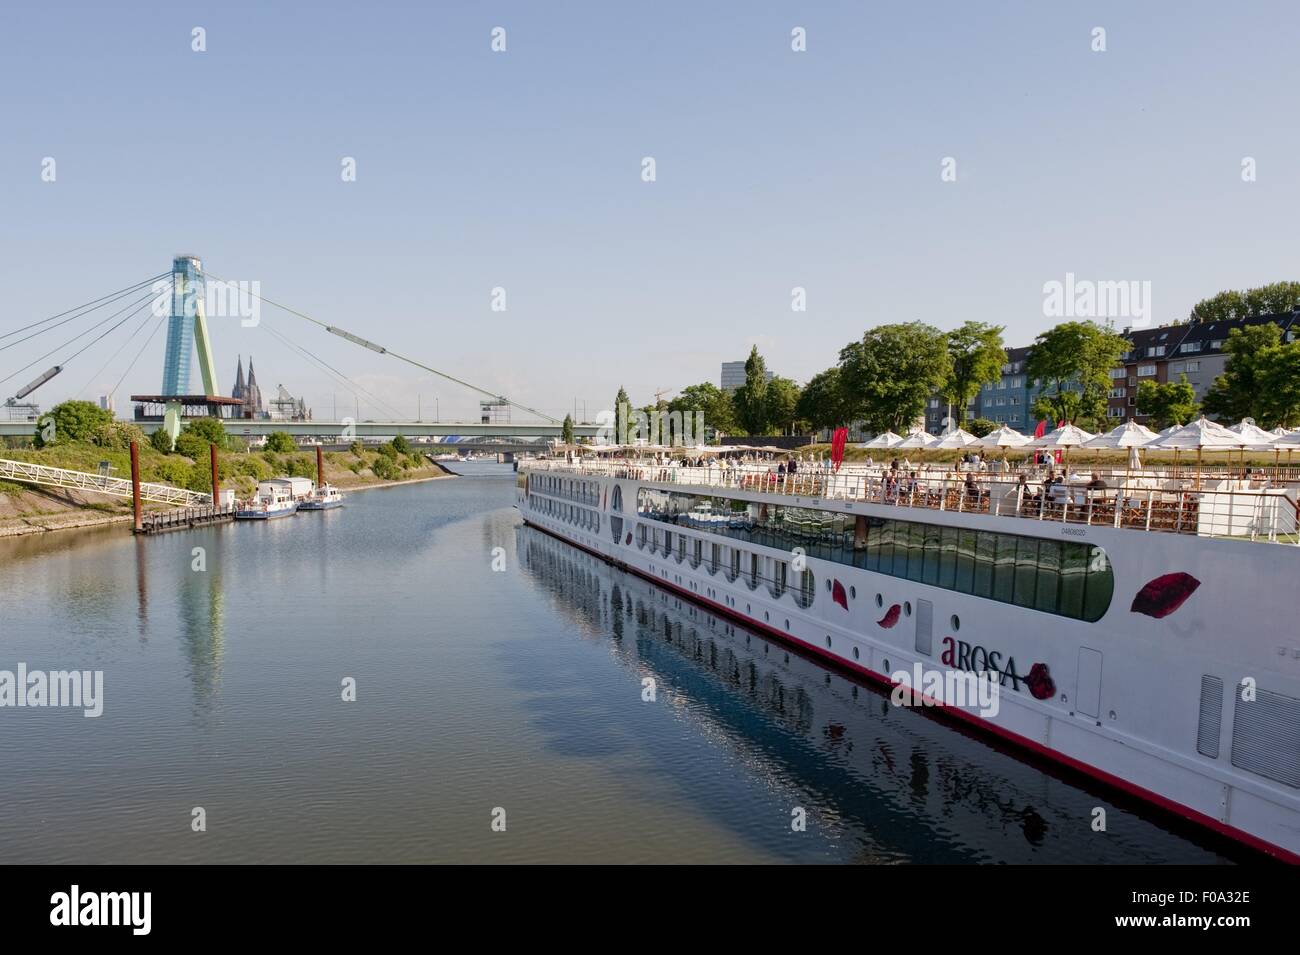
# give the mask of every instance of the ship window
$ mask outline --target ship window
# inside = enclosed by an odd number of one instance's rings
[[[1047,540],[1036,537],[870,517],[860,523],[843,513],[644,488],[638,491],[637,514],[660,523],[699,527],[711,533],[789,552],[797,546],[815,557],[1060,616],[1094,622],[1109,609],[1114,589],[1113,571],[1105,551],[1084,542]],[[730,580],[741,576],[741,550],[729,547],[726,561],[719,561],[720,552],[715,552],[714,563],[721,563]],[[753,553],[744,571],[755,586],[759,578]],[[656,534],[660,548],[665,541]]]

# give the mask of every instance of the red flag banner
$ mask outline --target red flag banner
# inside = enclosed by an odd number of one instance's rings
[[[1046,432],[1046,420],[1039,420],[1034,435],[1035,439],[1043,437]]]
[[[831,457],[834,470],[838,471],[843,460],[847,439],[847,428],[836,428],[833,434],[832,439]]]

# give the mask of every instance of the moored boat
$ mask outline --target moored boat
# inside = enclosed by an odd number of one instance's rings
[[[298,501],[299,510],[309,511],[324,510],[341,507],[343,503],[343,496],[339,490],[331,485],[325,484],[317,487],[307,496]]]
[[[235,516],[236,520],[265,520],[292,515],[298,510],[299,502],[293,493],[293,486],[288,480],[274,479],[259,482],[257,492],[251,500],[238,502],[236,506]]]
[[[1112,475],[1108,488],[1083,487],[1059,496],[1038,475],[929,473],[909,474],[857,466],[791,473],[754,463],[686,465],[624,447],[603,460],[525,461],[519,467],[518,507],[527,522],[681,595],[879,682],[909,686],[946,713],[1275,856],[1300,863],[1300,642],[1294,635],[1300,554],[1295,484],[1248,488],[1237,482],[1192,483],[1186,474]],[[961,674],[976,675],[997,687],[998,706],[991,708],[951,695]]]

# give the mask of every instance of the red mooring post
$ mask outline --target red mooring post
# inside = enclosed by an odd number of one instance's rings
[[[134,516],[134,529],[137,533],[142,531],[142,506],[140,484],[139,449],[136,441],[131,441],[130,446],[130,454],[132,489]]]
[[[215,509],[219,504],[218,455],[216,445],[212,444],[210,446],[210,460],[212,491],[212,503]]]
[[[321,446],[317,445],[315,449],[316,453],[317,475],[317,487],[320,488],[324,486],[323,454]]]

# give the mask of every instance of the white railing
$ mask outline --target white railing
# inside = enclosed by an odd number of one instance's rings
[[[40,485],[87,491],[128,498],[132,496],[132,483],[129,479],[112,477],[33,463],[0,459],[0,479]],[[212,495],[166,485],[141,482],[141,500],[172,505],[195,505],[211,503]]]
[[[894,506],[1142,530],[1300,544],[1297,485],[1218,478],[1207,480],[1167,471],[1105,472],[1105,487],[1092,487],[1081,481],[1054,484],[1044,492],[1042,474],[1010,476],[1004,473],[919,470],[916,475],[880,468],[846,467],[837,473],[823,470],[780,473],[761,465],[706,467],[627,462],[590,462],[532,461],[524,469],[588,475],[606,475],[649,482],[753,491],[826,500],[862,501]]]

